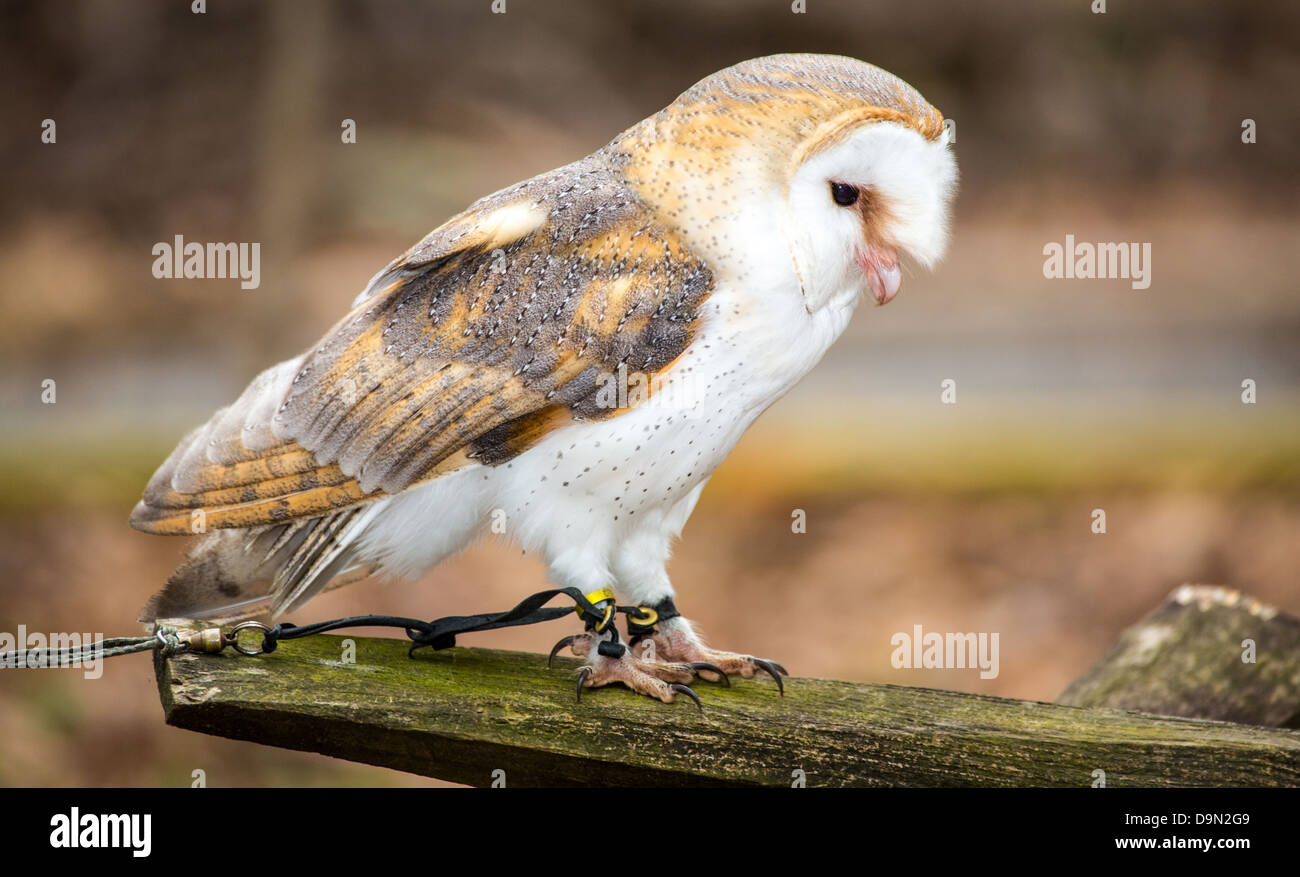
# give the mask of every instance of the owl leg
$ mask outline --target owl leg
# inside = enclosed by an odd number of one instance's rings
[[[776,681],[780,693],[784,695],[784,685],[781,676],[790,674],[782,665],[774,661],[744,654],[717,650],[706,646],[689,621],[677,613],[670,600],[658,607],[661,615],[668,616],[647,630],[633,631],[632,648],[641,656],[688,666],[697,666],[701,677],[711,682],[730,675],[752,678],[759,670],[769,675]]]

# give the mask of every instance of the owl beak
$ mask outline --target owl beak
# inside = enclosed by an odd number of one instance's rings
[[[901,283],[901,272],[896,251],[888,247],[871,246],[858,252],[856,261],[866,276],[869,285],[878,305],[884,305],[890,302],[898,293]]]

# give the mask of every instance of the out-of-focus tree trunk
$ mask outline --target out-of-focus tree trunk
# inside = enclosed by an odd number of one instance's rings
[[[1203,585],[1187,585],[1176,589],[1162,605],[1122,634],[1120,639],[1099,661],[1065,691],[1058,702],[1065,705],[1136,710],[1147,713],[1229,721],[1234,723],[1300,728],[1300,620],[1230,589]]]

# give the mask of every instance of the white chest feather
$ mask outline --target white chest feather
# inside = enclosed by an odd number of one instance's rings
[[[483,534],[500,535],[546,558],[556,576],[569,580],[635,579],[640,571],[659,576],[671,542],[680,532],[709,476],[730,452],[754,419],[810,371],[847,323],[857,297],[846,295],[844,305],[810,314],[788,288],[756,291],[719,288],[706,302],[706,316],[694,341],[664,375],[626,375],[626,400],[636,406],[607,420],[573,424],[552,432],[532,448],[508,462],[494,467],[478,467],[447,475],[385,501],[359,540],[363,552],[397,575],[414,575]]]

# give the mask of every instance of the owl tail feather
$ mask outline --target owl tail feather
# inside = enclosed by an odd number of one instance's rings
[[[240,529],[218,530],[202,536],[163,587],[142,608],[138,620],[149,625],[195,621],[223,624],[269,615],[273,617],[302,605],[320,592],[354,582],[373,572],[375,568],[357,564],[348,545],[357,531],[351,524],[361,523],[350,509],[335,515],[250,530]]]

